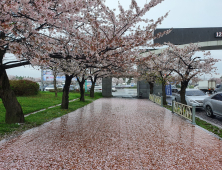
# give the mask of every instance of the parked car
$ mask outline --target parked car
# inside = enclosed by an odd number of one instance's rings
[[[74,85],[70,85],[69,91],[74,91]]]
[[[186,89],[185,98],[185,99],[187,103],[187,105],[192,106],[196,106],[196,108],[202,108],[203,106],[203,102],[205,98],[210,97],[203,92],[203,91],[196,89]],[[175,98],[175,101],[180,102],[181,102],[180,91],[177,91],[179,92],[173,94]]]
[[[178,90],[175,85],[171,85],[171,89],[172,93],[178,93]]]
[[[215,93],[222,92],[222,84],[217,84],[215,90],[214,91]]]
[[[203,106],[206,112],[206,115],[209,117],[213,117],[214,115],[218,115],[222,116],[222,92],[218,93],[217,93],[208,97],[205,100],[204,98]]]
[[[115,87],[116,86],[112,86],[112,92],[116,92],[117,91]]]
[[[42,90],[42,86],[40,84],[39,86],[39,91],[41,91]],[[43,85],[43,90],[44,92],[45,90],[45,89],[47,86],[48,85]]]
[[[46,91],[54,90],[54,86],[55,85],[51,84],[49,85],[45,88],[45,92]],[[61,85],[57,85],[57,89],[63,89],[63,86]]]
[[[102,92],[102,86],[95,86],[94,88],[94,92]]]

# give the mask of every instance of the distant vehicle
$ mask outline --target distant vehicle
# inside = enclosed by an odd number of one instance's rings
[[[217,84],[217,85],[214,91],[215,93],[222,92],[222,82],[221,84]]]
[[[47,86],[48,85],[44,85],[44,83],[42,88],[41,82],[37,82],[39,85],[39,91],[41,91],[43,87],[43,92]]]
[[[69,91],[74,91],[74,85],[70,85]]]
[[[40,84],[39,86],[39,91],[41,91],[42,90],[42,86]],[[45,89],[47,86],[48,85],[43,85],[43,90],[44,92],[45,90]]]
[[[74,88],[75,91],[79,91],[80,89],[79,85],[75,85]]]
[[[49,85],[45,88],[45,92],[46,91],[54,90],[54,86],[55,85],[51,84]],[[63,89],[63,86],[61,85],[57,85],[57,89]]]
[[[171,89],[172,93],[177,93],[178,91],[178,90],[175,85],[171,85]]]
[[[185,99],[187,103],[187,105],[192,106],[196,106],[196,108],[202,108],[203,106],[203,100],[208,97],[210,97],[203,92],[203,91],[196,89],[187,89],[186,88]],[[180,91],[176,92],[178,93],[174,93],[176,103],[177,102],[181,102],[181,100]]]
[[[74,91],[76,87],[74,85],[70,85],[69,90],[70,91]],[[62,90],[64,87],[64,83],[62,86]]]
[[[120,85],[116,85],[115,88],[118,89],[123,89],[124,88],[123,85],[119,84]]]
[[[205,99],[204,98],[203,106],[206,112],[206,115],[209,117],[214,117],[212,116],[217,115],[222,116],[222,91],[221,93],[217,93],[208,97]]]
[[[115,87],[116,86],[112,86],[112,92],[116,92],[117,91]]]
[[[95,86],[94,88],[94,92],[102,92],[102,86]]]
[[[195,89],[198,89],[203,91],[204,92],[210,92],[211,93],[215,90],[216,86],[216,81],[214,80],[206,80],[204,81],[200,81],[198,82],[198,86],[195,87]]]

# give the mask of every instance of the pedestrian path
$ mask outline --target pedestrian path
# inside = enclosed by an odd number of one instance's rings
[[[84,169],[119,169],[133,169],[168,169],[210,169],[215,170],[222,169],[222,141],[212,135],[206,131],[171,113],[170,111],[155,104],[146,99],[103,98],[97,100],[90,104],[69,114],[63,116],[34,129],[27,131],[20,136],[7,141],[0,142],[0,169]]]

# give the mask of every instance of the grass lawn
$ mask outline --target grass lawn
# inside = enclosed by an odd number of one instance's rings
[[[85,96],[86,101],[85,102],[81,102],[78,100],[69,103],[69,109],[65,110],[66,109],[61,109],[61,106],[59,106],[45,110],[29,116],[25,117],[25,123],[20,125],[16,124],[7,124],[4,122],[5,116],[5,110],[3,105],[1,101],[0,104],[0,140],[6,136],[4,135],[17,134],[25,130],[38,126],[55,118],[60,117],[63,115],[73,111],[86,105],[92,102],[97,99],[102,97],[102,93],[95,93],[95,97],[91,98],[87,96]],[[45,108],[58,104],[60,104],[62,99],[62,92],[58,94],[58,98],[54,97],[54,93],[52,92],[42,92],[36,96],[26,97],[18,97],[18,101],[19,101],[23,109],[24,114],[26,114]],[[71,100],[80,97],[80,93],[70,93],[69,98]]]
[[[215,126],[200,119],[196,117],[195,120],[197,125],[215,134],[222,138],[222,129],[219,129],[219,128]]]

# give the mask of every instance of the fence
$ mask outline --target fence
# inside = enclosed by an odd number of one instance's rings
[[[194,106],[190,106],[177,102],[174,100],[172,100],[172,112],[177,114],[191,121],[193,123],[191,124],[196,124],[195,121],[195,115],[196,107]],[[152,102],[159,104],[157,105],[163,106],[163,98],[162,96],[158,96],[151,94],[149,94],[149,100],[154,101]]]
[[[154,101],[152,102],[159,104],[157,105],[163,106],[163,97],[162,96],[158,96],[151,94],[149,94],[149,100]]]
[[[172,103],[172,112],[177,114],[191,121],[193,125],[194,123],[195,125],[195,113],[196,107],[194,106],[190,106],[177,102],[173,100]]]

